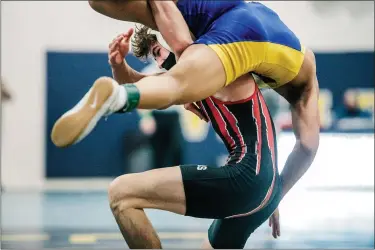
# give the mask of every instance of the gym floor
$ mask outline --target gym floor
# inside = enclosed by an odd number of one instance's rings
[[[22,249],[73,248],[127,248],[109,209],[106,191],[84,192],[70,192],[3,192],[1,198],[2,249]],[[373,187],[365,188],[334,188],[322,190],[296,190],[288,195],[280,206],[281,230],[281,237],[276,240],[271,237],[271,230],[266,222],[247,241],[246,248],[300,249],[305,248],[341,248],[356,249],[363,248],[374,249],[374,192]],[[162,211],[148,210],[146,211],[159,234],[164,248],[199,248],[202,241],[206,236],[211,220],[190,218]]]

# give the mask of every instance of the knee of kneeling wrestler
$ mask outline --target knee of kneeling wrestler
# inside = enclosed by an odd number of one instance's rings
[[[121,212],[128,209],[133,207],[135,202],[131,202],[135,196],[134,191],[132,188],[132,184],[131,184],[134,180],[134,178],[131,173],[123,176],[118,177],[111,182],[108,188],[108,194],[109,204],[112,211],[117,212]]]

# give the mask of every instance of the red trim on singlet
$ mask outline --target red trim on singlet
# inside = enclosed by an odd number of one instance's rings
[[[257,98],[253,101],[252,110],[253,118],[255,119],[257,132],[256,135],[257,133],[256,151],[257,156],[256,171],[256,175],[258,175],[260,171],[261,164],[261,160],[262,150],[261,152],[262,146],[262,132],[261,119],[259,105],[258,98]]]
[[[266,125],[267,139],[268,144],[271,154],[273,173],[271,184],[267,192],[265,197],[258,207],[257,207],[249,212],[226,217],[226,219],[230,218],[234,218],[246,216],[250,215],[260,210],[266,205],[270,198],[272,194],[274,188],[276,177],[276,169],[274,141],[274,137],[273,132],[272,125],[269,112],[268,111],[266,104],[263,98],[261,96],[260,99],[260,105],[262,113],[264,116]]]
[[[230,146],[232,148],[236,147],[235,146],[235,142],[234,140],[229,133],[229,132],[227,129],[227,124],[217,108],[211,98],[209,97],[210,98],[206,98],[206,101],[209,108],[210,108],[213,115],[219,127],[221,133],[224,137],[227,142]]]
[[[247,148],[245,145],[244,139],[242,134],[238,126],[238,121],[232,112],[230,112],[228,108],[223,104],[218,104],[219,108],[226,118],[228,120],[229,124],[234,132],[235,132],[240,142],[241,152],[241,154],[239,158],[236,163],[242,162],[241,161],[247,152]]]

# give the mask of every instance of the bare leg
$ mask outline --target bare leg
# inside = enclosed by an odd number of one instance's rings
[[[224,67],[215,52],[205,45],[192,45],[184,51],[176,66],[166,73],[161,76],[144,78],[136,84],[141,94],[141,98],[138,108],[145,109],[153,109],[164,108],[174,104],[182,104],[197,101],[207,97],[215,93],[224,86],[226,78]],[[152,12],[147,3],[147,0],[140,0],[136,1],[132,0],[114,0],[110,1],[89,1],[91,7],[97,12],[115,19],[140,23],[153,29],[157,29]]]
[[[65,147],[78,142],[90,133],[100,118],[107,113],[112,113],[126,107],[126,111],[131,111],[132,108],[149,109],[159,109],[166,108],[172,105],[177,105],[199,101],[212,95],[224,87],[226,79],[226,74],[222,62],[214,51],[209,46],[197,44],[199,45],[192,45],[185,50],[177,64],[169,71],[161,75],[146,77],[134,84],[126,84],[127,91],[116,83],[110,77],[102,77],[97,80],[91,89],[87,94],[78,104],[65,114],[56,122],[51,134],[52,140],[57,147]],[[133,87],[133,97],[131,94],[129,88]]]
[[[161,249],[162,247],[161,242],[158,236],[151,223],[148,219],[143,209],[128,208],[125,212],[121,213],[116,210],[112,210],[116,221],[122,234],[130,249]]]
[[[219,58],[214,51],[205,45],[192,45],[185,50],[177,64],[169,71],[162,75],[149,77],[144,78],[135,84],[139,90],[140,94],[140,100],[138,106],[141,109],[155,109],[164,108],[173,105],[177,105],[199,101],[212,95],[224,87],[226,78],[224,68]]]
[[[181,172],[179,167],[166,168],[157,169],[141,173],[124,175],[117,178],[111,183],[109,190],[109,200],[112,211],[124,238],[130,248],[139,248],[144,249],[148,248],[161,249],[161,243],[155,231],[143,210],[145,208],[151,208],[164,210],[184,215],[186,211],[185,198]]]

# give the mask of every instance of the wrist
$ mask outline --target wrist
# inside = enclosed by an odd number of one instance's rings
[[[281,199],[283,199],[287,192],[287,188],[286,188],[284,180],[284,176],[282,175],[280,175],[280,179],[281,195]]]
[[[120,70],[124,70],[122,69],[127,68],[127,64],[126,66],[125,61],[121,62],[123,63],[117,64],[111,64],[112,71],[113,70],[115,71]]]

